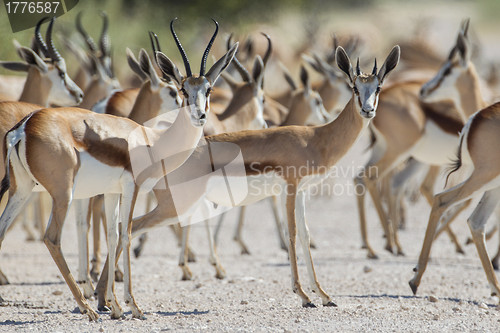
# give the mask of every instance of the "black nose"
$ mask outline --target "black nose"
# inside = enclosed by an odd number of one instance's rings
[[[200,114],[200,120],[202,120],[206,119],[206,115],[204,112],[201,116]]]

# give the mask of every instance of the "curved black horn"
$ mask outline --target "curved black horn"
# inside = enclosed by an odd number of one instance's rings
[[[241,64],[237,58],[236,54],[233,58],[232,62],[234,66],[240,75],[244,82],[251,82],[251,76],[250,74],[245,67]],[[232,45],[232,41],[233,33],[231,33],[227,41],[227,50],[230,50]]]
[[[374,61],[374,66],[372,72],[373,75],[376,75],[377,73],[377,62],[376,57]]]
[[[200,76],[203,76],[205,73],[206,62],[211,48],[217,35],[219,27],[218,23],[216,20],[212,19],[213,22],[215,23],[216,27],[215,31],[207,46],[203,55],[200,70]]]
[[[268,43],[268,47],[266,52],[263,58],[263,63],[265,67],[269,59],[272,52],[272,44],[270,36],[268,34],[261,32],[262,35],[267,39]]]
[[[79,12],[76,18],[76,26],[77,30],[83,38],[88,47],[91,52],[95,54],[97,51],[97,46],[92,38],[85,30],[83,27],[81,19],[83,12]]]
[[[35,30],[35,42],[38,49],[42,51],[44,57],[50,57],[49,53],[48,48],[40,32],[41,25],[49,18],[47,17],[43,17],[37,24]]]
[[[99,42],[99,44],[102,56],[109,56],[110,54],[110,41],[108,33],[109,21],[107,14],[105,12],[101,12],[100,14],[103,19],[103,23],[102,30]]]
[[[170,25],[171,31],[172,34],[176,44],[183,59],[184,64],[186,71],[186,77],[188,77],[192,76],[192,74],[188,58],[175,32],[173,25],[177,18],[175,18],[171,21]]]
[[[48,51],[50,58],[54,61],[59,61],[63,58],[61,56],[55,47],[53,43],[52,34],[53,25],[55,20],[55,17],[53,17],[50,22],[46,32],[46,38],[48,45]]]
[[[357,60],[356,71],[356,75],[360,75],[361,73],[359,62],[359,56]]]

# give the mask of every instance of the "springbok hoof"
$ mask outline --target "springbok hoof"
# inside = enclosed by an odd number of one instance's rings
[[[137,258],[141,255],[142,251],[142,248],[138,247],[136,247],[135,249],[134,247],[133,254],[134,252],[134,257]]]
[[[465,251],[461,248],[457,248],[456,251],[458,254],[465,255]]]
[[[323,304],[323,306],[328,307],[337,307],[337,305],[332,301],[327,302],[329,303]]]
[[[115,282],[123,282],[124,275],[122,271],[118,269],[116,270],[115,271]]]
[[[404,258],[405,254],[402,250],[398,250],[397,255],[398,256],[403,256]]]
[[[308,302],[302,305],[304,308],[316,308],[316,305],[311,302]]]
[[[377,255],[373,252],[369,252],[367,255],[368,258],[371,259],[379,259],[378,255]]]
[[[409,281],[409,285],[414,295],[416,295],[418,287],[413,281]]]
[[[99,307],[98,305],[98,311],[103,312],[110,312],[111,310],[108,306],[104,305],[100,305]]]
[[[498,260],[495,260],[496,258],[492,260],[492,265],[494,269],[494,270],[498,271],[499,269],[499,267]]]

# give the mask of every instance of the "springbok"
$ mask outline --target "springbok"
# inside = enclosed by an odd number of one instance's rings
[[[231,199],[243,193],[244,199],[239,204],[244,205],[261,200],[266,197],[279,194],[278,189],[286,198],[289,238],[289,254],[291,265],[293,291],[299,295],[304,307],[315,307],[299,282],[296,251],[297,226],[313,290],[321,297],[323,306],[336,306],[329,295],[321,288],[315,273],[309,246],[309,234],[305,218],[305,198],[309,186],[317,183],[329,175],[329,171],[358,139],[363,130],[375,115],[381,86],[387,76],[397,65],[400,52],[397,45],[392,50],[378,73],[376,67],[368,74],[354,72],[348,56],[340,46],[337,50],[337,65],[348,76],[352,89],[351,99],[337,119],[325,125],[309,127],[303,126],[289,126],[260,130],[235,132],[206,137],[208,147],[219,144],[234,145],[241,154],[245,168],[244,176],[249,186],[234,189],[242,192],[228,198],[216,189],[196,186],[197,193],[190,193],[183,205],[187,212],[202,199],[215,204],[228,207],[235,206]],[[159,205],[150,213],[133,221],[132,233],[135,235],[162,222],[167,223],[177,223],[180,218],[175,207],[163,207]],[[218,170],[234,158],[233,153],[228,151],[217,159],[212,160],[208,170],[202,170],[203,174],[209,174],[212,169]],[[184,165],[199,165],[201,152],[198,148]],[[157,198],[167,198],[172,196],[169,187],[154,189]],[[305,171],[286,173],[289,169]],[[163,210],[161,220],[158,215],[158,210]],[[232,174],[228,174],[224,179],[229,180]]]
[[[0,240],[3,240],[7,228],[33,191],[47,190],[53,199],[52,214],[44,240],[52,256],[78,304],[80,310],[88,315],[92,321],[99,317],[84,298],[69,269],[60,248],[61,233],[68,209],[73,199],[89,198],[104,192],[107,225],[108,259],[114,263],[118,238],[118,217],[121,221],[121,243],[125,247],[124,262],[125,301],[131,309],[133,317],[142,318],[143,314],[137,305],[133,296],[130,275],[130,242],[131,220],[134,202],[140,187],[154,179],[165,175],[184,163],[201,137],[209,108],[210,91],[217,79],[230,62],[237,49],[237,43],[205,73],[207,57],[218,31],[218,25],[203,55],[199,76],[193,75],[186,55],[173,29],[174,19],[171,23],[171,30],[183,58],[187,75],[182,76],[176,66],[165,56],[168,65],[177,75],[181,89],[185,96],[183,106],[171,126],[166,129],[153,129],[142,126],[128,119],[99,114],[76,108],[43,109],[26,117],[6,135],[7,150],[5,159],[10,162],[12,172],[5,175],[0,193],[4,194],[11,184],[8,204],[0,219]],[[157,153],[159,148],[164,156],[171,156],[168,161],[155,162],[136,178],[132,172],[131,151],[141,154]],[[112,305],[111,318],[119,318],[124,314],[114,295],[114,279],[109,279],[106,300]],[[56,179],[50,175],[54,172],[61,176]],[[114,273],[114,265],[110,265],[110,273]],[[175,146],[164,142],[178,142]],[[77,216],[84,220],[86,216]],[[96,173],[96,167],[101,171]]]
[[[380,107],[383,112],[370,125],[375,141],[371,157],[362,173],[355,178],[356,183],[365,184],[371,196],[387,237],[386,249],[391,252],[395,243],[398,255],[403,253],[397,234],[396,224],[400,221],[397,217],[399,200],[393,199],[401,194],[400,188],[412,176],[427,165],[444,165],[449,161],[458,142],[458,134],[468,116],[484,106],[479,87],[479,80],[474,66],[470,61],[467,33],[468,19],[462,25],[454,45],[448,58],[434,78],[422,87],[423,82],[415,81],[396,83],[382,93],[380,97]],[[389,214],[392,223],[388,223],[387,216],[382,206],[380,195],[377,188],[378,182],[410,157],[414,158],[405,169],[393,177],[392,193],[397,193],[390,196]],[[364,208],[364,193],[357,193],[358,205],[363,246],[367,248],[369,257],[376,258],[376,254],[368,243],[366,228],[366,220]],[[432,201],[432,187],[423,192],[428,201]],[[460,246],[449,229],[447,229],[458,250]]]
[[[231,89],[231,93],[232,97],[227,101],[227,105],[222,105],[216,102],[211,104],[211,109],[216,112],[208,114],[208,122],[204,129],[204,135],[217,134],[247,129],[261,129],[267,127],[264,117],[264,103],[263,80],[265,68],[272,51],[272,45],[270,37],[266,34],[262,33],[266,38],[268,42],[268,47],[261,61],[260,55],[254,59],[253,72],[251,75],[235,56],[232,62],[233,66],[238,72],[244,82],[239,82],[234,79],[227,73],[223,73],[222,76]],[[186,234],[190,230],[184,230],[184,237],[182,237],[182,231],[179,235],[176,228],[172,228],[179,238],[182,249],[179,261],[179,265],[183,271],[183,280],[189,280],[192,276],[186,262],[193,261],[194,254],[187,245]],[[225,273],[219,261],[215,251],[215,241],[212,237],[208,224],[205,224],[206,228],[211,256],[210,259],[216,270],[216,278],[225,278]],[[139,244],[134,250],[135,255],[140,256],[147,238],[145,232],[139,239]],[[231,49],[232,35],[227,39],[227,49]],[[152,40],[153,49],[155,49],[155,44]],[[161,203],[169,206],[172,203]],[[159,51],[159,46],[157,41],[156,47]],[[218,91],[221,89],[217,89],[213,91]]]
[[[66,47],[73,53],[80,64],[80,67],[75,75],[75,81],[79,87],[85,90],[92,80],[92,76],[97,72],[91,57],[96,58],[107,76],[112,79],[115,79],[111,54],[111,46],[108,33],[109,21],[107,14],[104,12],[100,12],[103,22],[101,33],[99,40],[99,46],[97,46],[93,39],[87,32],[83,26],[82,21],[83,12],[81,10],[76,17],[76,28],[78,32],[83,39],[88,49],[88,53],[84,52],[80,47],[75,45],[69,38],[65,40]]]
[[[46,35],[48,46],[45,42],[40,32],[41,26],[45,19],[38,22],[35,28],[35,37],[32,44],[33,49],[17,46],[18,53],[25,62],[12,62],[4,61],[0,62],[0,66],[13,70],[24,71],[28,73],[22,93],[18,102],[6,102],[0,104],[0,114],[2,115],[0,123],[0,136],[4,136],[6,132],[25,116],[35,110],[53,104],[64,106],[72,106],[83,102],[83,93],[76,85],[67,74],[65,62],[55,47],[52,41],[52,28],[54,20],[50,22]],[[28,235],[28,239],[36,239],[27,220],[23,219],[23,226]],[[8,283],[7,278],[0,271],[0,284]],[[40,233],[44,231],[43,221],[38,218]],[[2,159],[0,163],[0,174],[3,178],[4,168]],[[40,215],[42,208],[38,205],[38,215]],[[4,146],[2,145],[0,153],[3,153]],[[40,54],[45,58],[41,59]]]
[[[482,194],[481,199],[467,221],[491,290],[491,296],[500,296],[500,287],[486,249],[485,238],[485,224],[500,200],[500,156],[491,149],[484,143],[493,142],[500,138],[500,103],[496,103],[472,115],[461,132],[457,157],[450,172],[456,171],[464,165],[471,165],[473,169],[469,177],[461,183],[443,192],[437,194],[434,198],[422,249],[415,270],[415,276],[408,282],[415,295],[427,265],[432,244],[438,224],[442,216],[453,207],[475,196]],[[464,97],[458,92],[460,97]]]
[[[281,126],[300,125],[298,126],[309,125],[319,125],[324,124],[330,120],[330,117],[323,105],[320,95],[312,89],[310,82],[308,73],[304,66],[300,67],[300,79],[302,84],[302,88],[298,87],[288,71],[285,67],[283,67],[284,75],[286,80],[292,88],[292,94],[290,95],[291,103],[289,106],[289,111],[284,121]],[[242,206],[239,217],[233,240],[239,244],[242,254],[251,254],[242,238],[242,234],[244,219],[244,211],[246,206]],[[277,201],[273,196],[271,203],[276,224],[281,248],[287,251],[287,246],[280,222],[281,219],[278,212]],[[219,220],[215,231],[214,238],[216,244],[217,242],[219,233],[221,229],[224,216],[224,213]]]

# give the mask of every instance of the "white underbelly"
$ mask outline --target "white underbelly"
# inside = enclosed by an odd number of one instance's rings
[[[433,121],[427,121],[425,128],[425,133],[417,143],[412,152],[413,157],[421,162],[433,165],[441,165],[448,164],[455,158],[458,147],[459,141],[458,133],[454,135],[449,134],[440,129]]]
[[[113,167],[99,161],[86,152],[80,152],[80,160],[81,164],[75,178],[73,198],[78,199],[89,198],[104,193],[121,193],[121,178],[126,171],[120,167]]]

